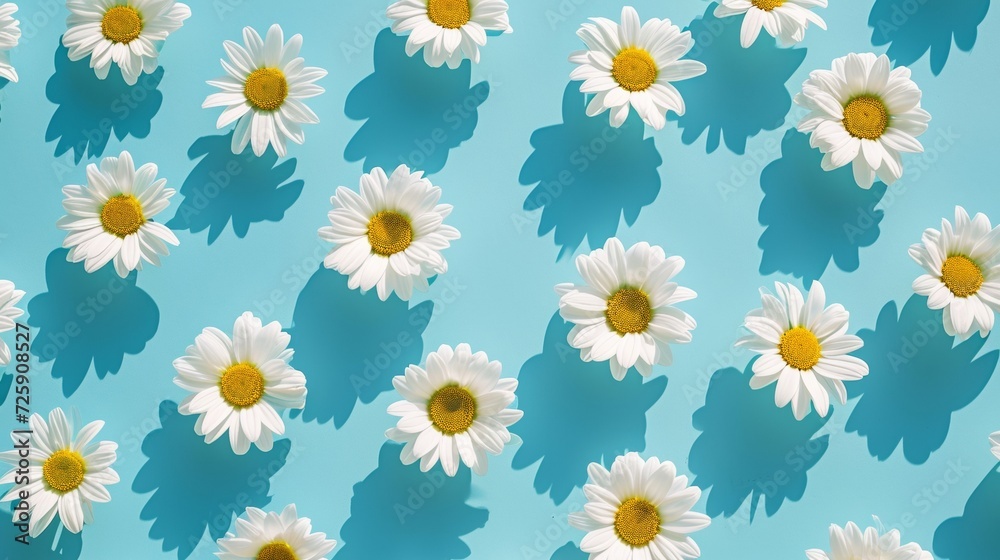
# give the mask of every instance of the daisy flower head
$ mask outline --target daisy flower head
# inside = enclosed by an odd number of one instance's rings
[[[911,71],[905,67],[892,68],[887,55],[853,53],[834,60],[831,70],[814,70],[805,82],[801,93],[795,96],[795,103],[810,111],[796,126],[800,132],[811,134],[810,143],[824,154],[822,168],[828,171],[852,163],[856,183],[865,190],[872,186],[876,177],[883,182],[890,185],[903,175],[901,153],[922,153],[924,148],[916,138],[927,130],[931,115],[920,107],[922,92],[911,79]]]
[[[26,293],[24,291],[15,289],[15,285],[11,282],[7,280],[0,280],[0,333],[12,330],[16,327],[15,320],[23,314],[23,310],[16,306]],[[0,340],[0,366],[5,366],[9,364],[11,359],[11,355],[8,345],[2,340]]]
[[[375,287],[379,298],[384,301],[394,292],[401,300],[409,300],[415,290],[427,291],[430,277],[447,272],[448,264],[440,252],[461,236],[459,230],[442,222],[452,211],[452,205],[438,203],[442,190],[423,177],[421,170],[412,172],[407,166],[401,165],[389,176],[378,166],[360,178],[360,193],[340,186],[331,200],[333,209],[328,215],[331,225],[319,229],[320,238],[337,246],[324,259],[324,266],[349,276],[348,287],[365,292]]]
[[[822,418],[828,414],[831,394],[842,404],[846,403],[847,395],[844,382],[861,379],[869,373],[867,362],[848,354],[863,347],[863,341],[855,335],[847,334],[849,314],[840,303],[826,306],[825,290],[820,282],[814,280],[806,299],[793,284],[776,283],[774,296],[761,288],[762,307],[746,314],[744,327],[752,333],[737,341],[737,346],[745,347],[761,356],[753,364],[750,385],[753,389],[760,389],[776,382],[775,403],[779,408],[791,404],[795,419],[802,420],[809,412],[811,403]]]
[[[700,498],[701,490],[696,486],[689,486],[687,477],[676,473],[676,466],[670,461],[661,462],[655,457],[644,461],[636,452],[616,457],[610,471],[597,462],[588,466],[589,482],[583,488],[588,501],[581,512],[570,513],[568,521],[571,526],[587,532],[580,544],[581,551],[588,553],[590,560],[610,558],[625,560],[672,559],[690,559],[700,557],[700,548],[689,535],[708,526],[711,520],[707,515],[690,510]]]
[[[93,441],[105,423],[99,420],[88,423],[77,432],[73,428],[81,423],[75,411],[71,420],[60,407],[49,412],[47,423],[37,412],[30,417],[31,441],[28,458],[28,482],[26,486],[16,485],[2,498],[0,502],[18,500],[21,492],[30,494],[28,530],[30,537],[37,537],[49,526],[57,514],[62,525],[71,533],[79,533],[85,525],[93,522],[93,503],[107,503],[112,499],[106,486],[120,482],[119,475],[110,467],[116,460],[117,443],[109,441]],[[13,466],[0,480],[0,484],[15,483],[23,474],[20,463],[23,459],[18,450],[0,452],[0,459]],[[15,444],[23,443],[23,435],[11,434]]]
[[[242,153],[249,143],[257,156],[263,155],[270,144],[279,157],[283,157],[287,154],[286,139],[301,145],[306,140],[301,124],[317,124],[320,118],[302,101],[322,94],[326,90],[314,83],[328,74],[323,68],[304,66],[304,59],[298,56],[304,39],[298,33],[285,42],[282,28],[277,24],[273,24],[263,40],[254,28],[246,27],[243,31],[244,47],[228,39],[223,45],[230,61],[221,60],[226,76],[206,83],[223,90],[208,96],[202,108],[225,107],[217,122],[217,128],[222,129],[236,122],[231,151],[236,154]]]
[[[298,517],[295,504],[289,504],[280,513],[266,512],[254,507],[248,507],[244,515],[237,518],[235,524],[235,532],[227,532],[226,536],[217,541],[220,551],[215,554],[221,560],[257,559],[262,560],[326,560],[326,555],[336,547],[336,541],[327,539],[325,533],[319,532],[313,533],[310,518]]]
[[[912,287],[917,294],[928,297],[928,308],[943,309],[943,324],[946,334],[964,339],[977,330],[985,338],[994,326],[994,311],[1000,311],[1000,241],[1000,226],[993,227],[988,217],[979,212],[972,220],[963,206],[955,208],[955,223],[942,219],[941,231],[931,228],[924,230],[921,243],[912,245],[908,253],[926,272],[914,280]]]
[[[5,3],[0,6],[0,77],[13,82],[18,82],[18,75],[11,63],[8,51],[17,46],[21,33],[18,20],[14,19],[13,15],[18,9],[17,5],[10,3]]]
[[[83,262],[87,273],[96,271],[112,260],[117,273],[124,278],[133,270],[141,270],[143,261],[159,266],[161,257],[169,254],[167,243],[177,246],[179,242],[174,233],[166,226],[151,219],[169,206],[169,200],[176,192],[166,187],[166,179],[155,179],[159,169],[151,162],[136,169],[131,155],[125,150],[117,157],[109,157],[102,160],[100,166],[92,163],[86,167],[87,185],[68,185],[63,188],[63,206],[67,214],[57,221],[57,227],[68,232],[62,247],[69,248],[68,261]]]
[[[991,452],[1000,460],[1000,431],[990,434]]]
[[[685,260],[678,256],[667,257],[662,248],[643,242],[635,244],[626,251],[620,240],[611,237],[602,248],[576,258],[576,268],[586,283],[580,286],[569,283],[556,285],[555,290],[560,296],[559,311],[564,320],[575,323],[568,336],[569,345],[580,350],[582,361],[608,361],[614,379],[622,380],[633,365],[642,376],[650,375],[654,364],[669,366],[672,362],[671,343],[690,343],[696,322],[691,316],[675,307],[677,303],[695,299],[697,293],[670,280],[684,268]]]
[[[458,68],[463,59],[467,58],[478,64],[480,57],[479,47],[486,46],[488,31],[512,32],[507,14],[509,7],[505,0],[400,0],[388,7],[386,14],[392,21],[391,30],[399,35],[409,33],[405,48],[408,56],[412,56],[422,48],[425,61],[430,67],[439,67],[445,63],[452,69]]]
[[[389,406],[388,413],[399,418],[395,427],[388,429],[385,437],[404,444],[400,459],[406,466],[420,460],[420,469],[425,472],[439,462],[447,476],[455,476],[461,462],[481,476],[487,473],[489,453],[497,456],[512,439],[508,428],[523,417],[523,411],[507,408],[515,399],[517,379],[501,378],[501,362],[490,361],[484,352],[472,353],[469,345],[463,343],[454,348],[444,344],[427,356],[426,369],[415,365],[408,366],[404,375],[394,377],[393,385],[404,399]]]
[[[901,544],[901,536],[899,531],[894,529],[880,535],[878,529],[869,526],[863,533],[855,523],[849,522],[844,528],[834,525],[830,525],[830,543],[831,549],[830,553],[817,549],[806,550],[807,560],[933,560],[932,554],[923,550],[917,543]]]
[[[279,413],[282,409],[304,409],[306,394],[305,375],[289,366],[294,351],[288,347],[290,337],[276,321],[265,325],[250,312],[245,312],[235,322],[232,338],[216,328],[206,327],[186,350],[186,355],[173,361],[173,365],[178,374],[174,379],[175,384],[192,393],[177,408],[183,415],[199,415],[194,432],[205,437],[206,443],[212,443],[227,431],[233,452],[244,455],[252,443],[264,452],[272,450],[274,435],[283,435],[285,427]]]
[[[135,85],[142,73],[152,73],[158,66],[158,57],[161,46],[171,33],[178,30],[191,15],[188,5],[170,0],[66,0],[66,6],[70,13],[67,19],[67,30],[61,39],[71,60],[75,61],[91,56],[90,64],[99,79],[106,79],[112,63],[118,64],[125,82],[129,85]]]
[[[756,41],[762,28],[778,40],[782,46],[789,46],[801,42],[808,26],[811,22],[825,31],[826,27],[825,21],[811,10],[815,8],[827,8],[828,0],[722,0],[713,13],[718,18],[740,15],[744,15],[741,30],[741,47],[748,48]]]

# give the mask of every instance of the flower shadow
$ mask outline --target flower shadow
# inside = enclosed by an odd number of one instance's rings
[[[937,557],[949,560],[982,560],[992,554],[987,552],[996,548],[995,534],[997,521],[1000,517],[1000,470],[994,467],[973,492],[966,504],[962,516],[946,519],[935,531],[933,541],[933,549]]]
[[[522,366],[518,378],[518,407],[526,413],[518,425],[518,433],[523,441],[513,459],[513,469],[522,470],[541,460],[534,481],[536,493],[547,494],[557,504],[563,503],[575,488],[581,488],[587,481],[587,466],[592,462],[602,462],[608,467],[617,456],[629,451],[640,451],[645,448],[646,412],[663,394],[667,385],[667,377],[659,376],[644,382],[639,374],[631,373],[621,382],[614,380],[606,362],[582,362],[578,351],[567,344],[567,337],[572,325],[566,322],[556,312],[546,330],[542,353],[532,357]]]
[[[930,66],[934,75],[940,75],[947,61],[953,40],[958,49],[965,52],[971,51],[977,39],[977,28],[984,20],[990,5],[990,0],[876,0],[869,15],[868,25],[873,28],[871,41],[874,46],[889,45],[886,54],[899,66],[910,66],[930,50]]]
[[[2,90],[10,84],[9,80],[5,78],[0,78],[0,101],[2,101],[4,97]],[[2,104],[0,104],[0,109],[2,109]],[[3,121],[1,120],[0,120],[1,123]]]
[[[364,171],[380,166],[390,171],[402,163],[429,173],[439,172],[444,167],[450,150],[471,138],[478,123],[478,107],[489,97],[490,87],[486,80],[471,86],[471,63],[465,60],[458,69],[428,67],[420,56],[408,57],[405,52],[406,37],[397,36],[387,27],[376,36],[374,47],[374,73],[366,77],[351,90],[346,101],[345,113],[351,120],[366,120],[344,149],[347,161],[364,161]]]
[[[232,132],[225,135],[207,136],[197,139],[189,149],[188,156],[192,161],[201,158],[179,189],[184,199],[174,215],[166,225],[175,230],[188,230],[195,234],[208,228],[208,245],[213,244],[231,220],[234,233],[239,238],[245,238],[251,224],[266,221],[280,222],[287,210],[299,198],[305,183],[301,180],[288,182],[296,168],[296,159],[290,159],[276,166],[278,156],[271,147],[262,157],[256,157],[249,148],[239,155],[233,155],[231,148]]]
[[[62,380],[64,396],[70,397],[81,385],[92,365],[98,379],[120,372],[125,354],[139,354],[156,333],[159,325],[159,309],[149,294],[136,285],[137,272],[133,271],[127,278],[120,278],[110,264],[90,274],[85,271],[83,263],[67,262],[67,249],[57,249],[47,256],[45,274],[48,291],[32,298],[27,305],[28,325],[39,329],[31,350],[41,363],[53,362],[51,370],[53,378]]]
[[[151,432],[144,438],[141,450],[149,458],[139,471],[132,485],[132,491],[139,494],[153,492],[139,515],[143,521],[153,521],[149,531],[150,540],[163,540],[162,549],[165,553],[176,549],[178,558],[182,560],[190,556],[204,536],[207,527],[212,542],[224,536],[234,517],[242,514],[246,507],[263,507],[269,503],[270,478],[284,466],[289,457],[291,444],[289,439],[276,440],[272,450],[265,453],[254,447],[244,456],[233,453],[226,435],[208,446],[194,431],[196,417],[179,414],[176,403],[168,400],[160,403],[159,416],[161,427]]]
[[[24,537],[26,526],[19,527],[11,522],[14,504],[4,508],[0,512],[0,542],[4,543],[1,552],[3,560],[78,560],[81,556],[83,544],[82,533],[72,533],[61,526],[58,520],[54,520],[38,537]],[[14,538],[26,538],[28,545],[23,544]]]
[[[9,373],[4,373],[0,378],[0,407],[5,403],[8,396],[13,383],[14,376]]]
[[[980,394],[991,377],[997,364],[1000,351],[994,351],[977,358],[987,340],[976,336],[953,347],[955,339],[943,331],[941,311],[928,309],[926,297],[914,295],[904,304],[901,314],[897,314],[896,302],[890,301],[881,309],[874,331],[865,329],[858,332],[865,345],[855,353],[869,364],[870,374],[863,379],[848,385],[849,398],[860,397],[846,425],[846,430],[867,438],[869,453],[881,461],[887,460],[901,443],[906,460],[914,464],[924,464],[931,454],[942,446],[947,436],[952,413],[968,405]]]
[[[589,555],[581,550],[577,545],[572,542],[569,542],[555,551],[549,560],[588,560]]]
[[[439,465],[424,474],[418,464],[404,465],[399,460],[401,445],[385,442],[379,453],[378,467],[354,487],[350,516],[339,532],[345,544],[334,556],[334,560],[410,560],[417,557],[444,560],[467,558],[472,553],[461,537],[485,526],[489,514],[487,510],[465,504],[471,493],[471,470],[462,468],[454,478],[445,476]]]

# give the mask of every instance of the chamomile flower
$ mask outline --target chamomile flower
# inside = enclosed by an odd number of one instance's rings
[[[28,531],[31,538],[40,535],[58,515],[63,527],[73,533],[79,533],[85,524],[93,523],[93,503],[104,503],[112,500],[106,486],[120,482],[119,475],[110,467],[116,460],[117,443],[109,441],[93,441],[105,423],[99,420],[88,423],[77,432],[73,428],[80,423],[75,413],[72,422],[60,407],[49,412],[47,423],[37,412],[30,417],[29,425],[32,432],[29,449],[27,475],[29,481],[27,485],[15,485],[0,501],[4,502],[18,500],[21,492],[27,492],[31,498],[28,502],[29,511]],[[0,460],[13,466],[0,480],[0,484],[14,483],[20,476],[22,457],[17,449],[0,453]],[[23,441],[24,435],[12,434],[12,440],[17,444]]]
[[[719,18],[745,14],[741,29],[741,44],[743,48],[748,48],[756,41],[762,28],[775,38],[785,47],[802,41],[808,25],[812,23],[825,30],[826,26],[825,21],[811,10],[815,7],[827,8],[827,0],[722,0],[713,13]]]
[[[427,356],[426,369],[413,365],[407,367],[404,375],[394,377],[393,386],[405,398],[389,406],[388,413],[399,418],[397,425],[386,432],[388,439],[405,444],[401,452],[401,461],[408,465],[420,460],[421,471],[429,471],[439,460],[447,476],[455,476],[461,462],[480,475],[487,474],[488,453],[498,455],[512,438],[507,428],[522,418],[523,411],[506,408],[514,401],[517,379],[501,378],[501,362],[490,361],[484,352],[472,353],[469,345],[463,343],[454,348],[444,344]]]
[[[848,354],[863,347],[863,341],[855,335],[847,334],[849,314],[840,303],[826,306],[825,290],[820,282],[814,280],[806,300],[798,289],[792,284],[775,283],[776,296],[761,288],[762,307],[746,314],[744,325],[751,333],[737,342],[737,346],[745,347],[761,355],[753,364],[753,375],[749,385],[754,389],[760,389],[776,382],[775,403],[780,408],[791,403],[794,417],[800,421],[809,413],[811,403],[822,418],[828,414],[831,394],[842,404],[846,403],[847,395],[844,382],[861,379],[869,373],[869,367],[863,360]]]
[[[245,312],[235,322],[232,339],[217,328],[207,327],[195,338],[195,343],[187,348],[185,356],[174,360],[173,365],[178,374],[174,379],[175,384],[192,393],[177,408],[184,415],[199,415],[194,432],[204,436],[207,443],[211,443],[227,432],[233,452],[244,455],[252,443],[265,452],[273,448],[273,436],[283,434],[285,427],[280,415],[282,409],[304,409],[306,394],[305,375],[289,366],[294,351],[288,347],[290,337],[276,321],[265,325],[250,312]]]
[[[160,257],[170,254],[166,244],[178,245],[179,241],[171,229],[151,219],[169,206],[169,200],[176,192],[166,187],[166,179],[156,179],[158,169],[155,164],[147,163],[136,169],[130,153],[124,150],[119,157],[106,157],[99,166],[91,164],[86,167],[87,185],[68,185],[63,188],[64,195],[63,206],[67,214],[57,221],[57,227],[68,232],[62,246],[69,249],[68,260],[72,262],[84,261],[86,272],[94,272],[113,260],[115,271],[124,279],[132,270],[141,270],[143,261],[156,265],[160,265]]]
[[[943,325],[947,334],[965,339],[977,329],[981,337],[986,337],[994,325],[994,312],[1000,310],[1000,226],[993,227],[988,217],[979,212],[972,220],[961,206],[955,208],[955,224],[943,218],[941,231],[931,228],[924,230],[921,243],[910,246],[909,255],[926,271],[911,285],[916,293],[928,297],[928,308],[943,309]]]
[[[15,285],[11,282],[7,280],[0,280],[0,333],[15,329],[16,325],[15,320],[23,314],[23,311],[16,306],[26,292],[15,289]],[[11,355],[9,348],[3,340],[0,340],[0,366],[5,366],[10,363]]]
[[[1000,460],[1000,431],[996,431],[990,435],[990,440],[992,453]]]
[[[325,560],[327,554],[333,550],[337,541],[326,539],[326,534],[321,532],[313,533],[310,518],[298,517],[295,504],[290,504],[283,509],[281,513],[269,512],[253,507],[248,507],[244,515],[237,518],[235,524],[235,532],[227,532],[226,536],[217,541],[221,551],[215,554],[221,560],[255,559],[260,560]]]
[[[18,9],[17,5],[10,3],[5,3],[0,6],[0,78],[4,78],[12,82],[18,82],[18,75],[11,63],[8,51],[17,46],[21,33],[18,20],[14,19],[12,16]]]
[[[408,56],[412,56],[422,48],[425,61],[430,67],[439,67],[446,62],[449,68],[458,68],[463,59],[467,58],[478,64],[480,57],[479,48],[486,45],[488,31],[512,32],[507,13],[509,6],[504,0],[400,0],[388,7],[386,14],[392,21],[391,30],[400,35],[409,33],[405,49]]]
[[[66,0],[66,6],[70,13],[67,19],[67,29],[61,41],[69,49],[68,56],[74,61],[90,56],[90,64],[99,79],[106,79],[112,63],[118,64],[126,84],[135,85],[142,73],[151,73],[157,68],[160,48],[169,35],[180,28],[191,13],[188,5],[170,0]]]
[[[427,291],[429,277],[447,272],[448,264],[440,252],[461,236],[458,230],[442,222],[452,211],[452,205],[438,204],[442,189],[433,185],[420,171],[412,172],[406,165],[399,165],[389,177],[378,166],[360,178],[360,194],[340,186],[331,200],[334,209],[328,214],[331,225],[319,229],[319,237],[337,246],[324,259],[324,266],[349,276],[348,284],[351,289],[359,288],[364,292],[376,287],[379,298],[384,302],[394,291],[401,300],[410,300],[414,289]]]
[[[317,67],[306,67],[299,53],[303,41],[301,35],[295,34],[286,44],[281,26],[274,23],[263,40],[253,28],[247,27],[243,30],[244,47],[228,39],[223,45],[230,60],[220,61],[227,75],[207,83],[223,91],[209,95],[202,108],[225,107],[217,122],[217,128],[222,129],[236,122],[231,151],[236,154],[242,153],[249,142],[256,156],[262,156],[270,144],[279,157],[283,157],[287,154],[286,139],[300,145],[306,140],[301,124],[317,124],[320,118],[302,101],[322,94],[325,89],[313,83],[327,75],[327,71]]]
[[[931,553],[924,551],[917,543],[900,544],[900,531],[893,529],[881,535],[875,527],[869,527],[863,533],[855,523],[849,522],[844,528],[834,525],[830,525],[830,553],[817,549],[806,550],[807,560],[933,560]]]
[[[876,177],[888,185],[903,176],[901,153],[921,153],[924,147],[916,138],[926,131],[931,115],[920,106],[922,92],[912,80],[910,70],[905,67],[892,68],[887,55],[853,53],[833,61],[832,70],[814,70],[805,82],[801,93],[796,95],[794,102],[810,111],[797,125],[799,131],[811,134],[810,144],[824,153],[822,168],[828,171],[852,163],[856,184],[866,189],[872,186]]]

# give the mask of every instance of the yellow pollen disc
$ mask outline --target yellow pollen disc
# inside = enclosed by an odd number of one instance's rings
[[[821,356],[821,348],[818,338],[809,329],[802,327],[795,327],[782,334],[779,343],[779,351],[781,356],[789,366],[802,371],[808,370],[817,364]]]
[[[124,238],[137,232],[146,221],[141,203],[132,195],[121,194],[110,198],[101,209],[100,220],[104,230],[120,238]]]
[[[69,492],[80,486],[83,481],[86,470],[86,464],[83,458],[79,453],[67,449],[63,449],[52,454],[44,463],[42,468],[44,481],[52,488],[63,493]]]
[[[949,256],[942,266],[941,279],[949,289],[956,297],[965,298],[977,293],[985,280],[980,267],[969,258],[961,255]]]
[[[880,138],[888,128],[889,116],[887,110],[883,102],[876,97],[867,95],[855,98],[849,102],[843,111],[844,116],[843,123],[848,133],[857,138],[872,140]]]
[[[457,29],[468,23],[471,19],[471,8],[469,0],[428,0],[427,9],[427,14],[430,21],[444,28],[451,29]]]
[[[260,68],[253,71],[247,78],[244,85],[244,95],[248,102],[258,110],[267,111],[272,111],[281,107],[288,96],[288,83],[282,71],[276,68]]]
[[[297,557],[291,547],[286,543],[282,541],[274,541],[261,548],[256,557],[256,560],[297,560]]]
[[[644,332],[652,318],[652,309],[648,296],[640,290],[632,288],[622,288],[613,294],[607,301],[606,317],[612,328],[620,334]]]
[[[644,91],[654,83],[658,74],[658,69],[652,56],[645,50],[638,48],[628,47],[619,52],[612,61],[612,75],[618,84],[624,89],[631,92]]]
[[[403,251],[408,248],[413,239],[413,232],[411,224],[408,218],[399,213],[391,211],[382,211],[374,215],[369,222],[367,236],[373,251],[377,254],[387,256]]]
[[[465,432],[471,427],[476,417],[477,404],[475,399],[469,391],[456,385],[450,385],[437,390],[428,401],[427,408],[430,420],[439,431],[445,434],[452,435]]]
[[[126,5],[113,6],[105,12],[101,24],[102,35],[110,41],[117,43],[127,44],[139,37],[143,28],[143,23],[139,12],[135,9]]]
[[[241,408],[253,406],[261,399],[264,393],[264,378],[258,368],[248,363],[238,363],[227,368],[223,373],[219,382],[220,391],[224,399],[234,407]]]
[[[751,2],[755,7],[764,11],[770,11],[784,4],[785,0],[751,0]]]
[[[657,508],[647,500],[640,498],[629,498],[622,503],[615,514],[614,527],[619,538],[624,542],[633,547],[643,547],[653,541],[660,532],[661,519]]]

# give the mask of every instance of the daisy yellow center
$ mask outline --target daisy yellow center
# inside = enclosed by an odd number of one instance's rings
[[[652,308],[649,298],[643,291],[632,288],[622,288],[613,294],[607,301],[606,317],[614,330],[621,334],[645,332],[652,318]]]
[[[751,3],[757,8],[764,11],[770,11],[784,4],[785,0],[751,0]]]
[[[120,238],[124,238],[137,232],[146,221],[141,204],[135,196],[122,194],[110,198],[103,206],[100,213],[100,220],[104,230]]]
[[[871,140],[879,139],[888,128],[889,116],[885,104],[877,97],[865,95],[855,98],[849,102],[843,111],[844,116],[843,121],[844,126],[848,133],[857,138]]]
[[[244,84],[244,95],[248,102],[257,109],[264,111],[272,111],[281,107],[288,96],[288,84],[285,76],[282,71],[276,68],[259,68],[250,73]]]
[[[82,484],[86,470],[86,464],[83,458],[79,453],[67,449],[63,449],[52,454],[44,463],[42,469],[43,478],[51,488],[64,493],[74,490]]]
[[[818,338],[809,329],[802,327],[795,327],[782,334],[779,343],[779,351],[781,356],[788,365],[796,369],[804,371],[810,369],[817,364],[821,356],[821,348]]]
[[[985,280],[980,267],[969,258],[961,255],[949,256],[942,266],[941,275],[942,280],[946,286],[956,297],[965,298],[976,294]]]
[[[384,256],[389,256],[403,251],[409,247],[413,239],[413,233],[412,226],[408,218],[399,213],[391,211],[382,211],[374,215],[369,221],[367,236],[373,251],[377,254]]]
[[[468,23],[471,19],[471,6],[469,0],[428,0],[427,7],[427,14],[429,19],[434,23],[441,27],[449,29],[457,29]]]
[[[658,74],[658,69],[653,58],[645,49],[630,47],[624,49],[617,54],[613,60],[611,73],[617,83],[624,89],[631,92],[644,91],[654,83]]]
[[[615,532],[622,541],[633,547],[643,547],[652,542],[660,532],[661,517],[657,508],[650,502],[641,498],[629,498],[622,503],[615,514],[614,521]]]
[[[468,390],[458,386],[452,385],[437,390],[428,401],[427,407],[429,418],[437,429],[445,434],[452,435],[465,432],[471,427],[476,417],[477,404],[475,398]]]
[[[143,28],[143,23],[140,14],[136,9],[126,5],[113,6],[105,12],[101,24],[101,30],[104,37],[113,42],[127,44],[139,37]]]
[[[297,560],[297,557],[291,547],[286,543],[282,541],[275,541],[267,544],[257,553],[256,560]]]
[[[219,382],[220,391],[225,401],[234,407],[241,408],[253,406],[261,399],[264,393],[264,377],[258,368],[248,363],[238,363],[231,366],[224,371]]]

